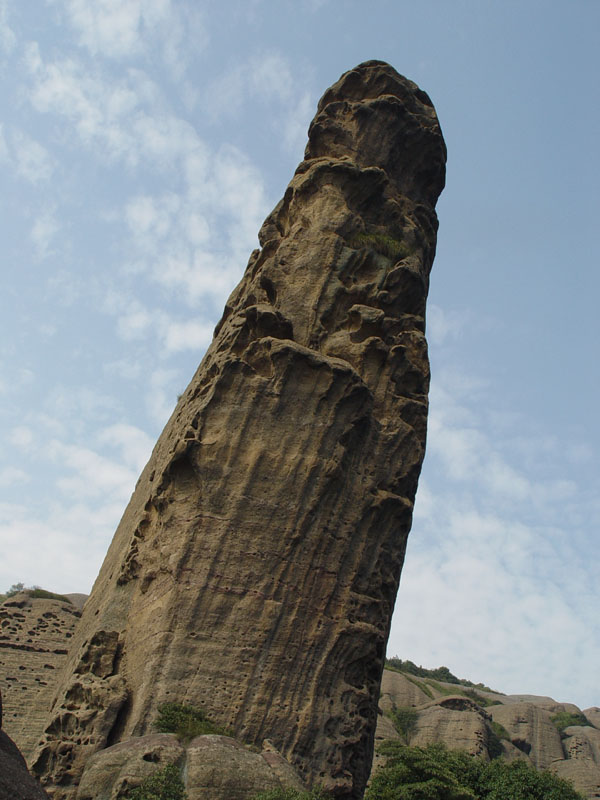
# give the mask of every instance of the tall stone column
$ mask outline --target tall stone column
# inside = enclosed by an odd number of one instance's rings
[[[282,198],[263,225],[242,281],[229,298],[211,346],[160,437],[123,516],[85,609],[35,766],[58,797],[70,797],[86,758],[97,749],[150,731],[159,704],[172,700],[198,706],[249,744],[268,738],[299,771],[308,785],[321,784],[343,798],[361,797],[370,770],[380,678],[425,446],[429,372],[425,334],[425,306],[438,226],[434,206],[444,183],[446,146],[429,96],[382,61],[370,61],[344,74],[323,96],[310,129],[305,155]]]

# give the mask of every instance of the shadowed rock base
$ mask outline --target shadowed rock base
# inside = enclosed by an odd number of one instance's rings
[[[307,785],[322,784],[340,797],[360,798],[369,773],[383,660],[424,451],[429,377],[424,318],[429,273],[434,256],[437,224],[434,206],[444,182],[445,149],[435,112],[427,95],[383,62],[368,62],[345,74],[323,97],[311,126],[305,155],[283,197],[264,224],[242,280],[229,299],[210,348],[162,434],[120,524],[85,609],[34,767],[59,798],[71,797],[89,755],[127,738],[150,733],[158,704],[171,700],[201,706],[216,722],[230,727],[243,742],[260,745],[266,737],[296,767]]]

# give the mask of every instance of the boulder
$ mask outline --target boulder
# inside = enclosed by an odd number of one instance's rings
[[[273,747],[267,743],[261,752],[254,752],[229,737],[214,735],[199,736],[182,745],[174,734],[153,734],[122,742],[98,752],[90,759],[83,772],[77,793],[77,800],[116,800],[125,796],[128,790],[139,785],[152,774],[170,764],[175,764],[179,769],[189,800],[250,800],[257,792],[289,788],[302,789],[302,783],[293,769]]]

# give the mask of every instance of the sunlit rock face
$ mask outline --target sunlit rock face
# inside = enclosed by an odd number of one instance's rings
[[[242,280],[229,299],[212,344],[159,439],[120,524],[86,607],[37,757],[36,769],[59,798],[71,797],[88,755],[125,739],[150,733],[158,704],[172,700],[199,706],[247,743],[260,744],[266,737],[297,769],[307,785],[322,784],[340,797],[361,797],[370,767],[383,660],[425,445],[429,372],[425,334],[425,304],[436,239],[435,203],[444,183],[445,148],[434,108],[426,94],[383,62],[371,61],[347,73],[324,94],[310,128],[305,156],[280,202],[266,219]]]

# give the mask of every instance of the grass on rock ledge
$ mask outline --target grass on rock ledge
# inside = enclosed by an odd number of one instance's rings
[[[159,715],[153,726],[161,733],[175,733],[181,742],[188,742],[197,736],[211,734],[227,736],[232,736],[231,731],[210,721],[202,710],[184,704],[174,703],[166,703],[159,706],[158,711]]]

